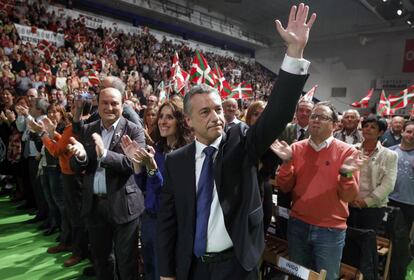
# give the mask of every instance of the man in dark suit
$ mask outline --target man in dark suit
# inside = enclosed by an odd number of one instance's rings
[[[123,135],[127,135],[141,146],[145,145],[143,130],[134,124],[122,117],[122,96],[118,89],[112,88],[106,88],[100,92],[98,108],[100,120],[82,126],[78,141],[72,138],[68,149],[74,153],[71,162],[72,169],[78,172],[85,172],[82,197],[82,214],[87,216],[87,227],[89,231],[93,262],[96,270],[98,279],[138,279],[138,218],[142,210],[139,201],[139,191],[133,180],[128,180],[134,172],[130,161],[124,153],[120,145],[120,140]],[[117,269],[112,255],[112,247],[115,257]]]
[[[279,21],[275,21],[277,29],[287,45],[287,54],[267,106],[259,120],[249,130],[245,124],[238,124],[225,133],[223,131],[225,121],[219,95],[214,89],[203,86],[194,87],[184,98],[184,109],[189,126],[194,130],[196,141],[167,155],[165,165],[164,184],[160,200],[160,211],[158,217],[158,257],[161,279],[258,279],[258,264],[264,248],[263,215],[257,180],[257,164],[260,158],[282,131],[293,116],[296,104],[307,78],[307,68],[310,63],[302,58],[304,48],[307,42],[310,28],[316,17],[314,13],[307,23],[309,7],[300,4],[299,9],[293,6],[290,13],[288,26],[285,30]]]

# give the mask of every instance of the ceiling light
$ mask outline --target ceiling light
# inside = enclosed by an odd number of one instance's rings
[[[401,16],[403,13],[403,11],[400,7],[397,11],[397,15]]]
[[[382,0],[382,2],[386,3],[388,1],[386,0]]]

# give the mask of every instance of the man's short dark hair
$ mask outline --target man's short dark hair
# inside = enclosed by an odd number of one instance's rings
[[[383,118],[373,115],[371,115],[363,119],[362,123],[361,124],[363,128],[367,123],[375,123],[378,125],[379,129],[379,131],[383,131],[384,132],[386,131],[388,126],[387,121]]]
[[[332,112],[331,117],[333,122],[338,122],[338,113],[336,109],[333,104],[329,101],[323,101],[316,104],[315,105],[313,109],[320,106],[325,106],[329,108]]]

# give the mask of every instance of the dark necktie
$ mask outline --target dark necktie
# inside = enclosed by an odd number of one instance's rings
[[[304,139],[305,139],[305,129],[302,128],[298,131],[300,131],[300,134],[297,140],[300,141]]]
[[[213,161],[213,156],[216,150],[213,146],[207,146],[203,151],[206,155],[203,163],[202,168],[199,179],[198,189],[197,196],[197,207],[196,226],[196,230],[194,242],[194,254],[198,257],[202,256],[206,253],[207,239],[207,231],[211,205],[212,201],[212,196],[214,184]]]

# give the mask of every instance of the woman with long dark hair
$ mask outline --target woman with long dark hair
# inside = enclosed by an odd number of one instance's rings
[[[145,211],[142,217],[141,231],[142,251],[144,262],[145,279],[160,279],[158,268],[156,252],[156,226],[157,214],[159,210],[159,197],[163,183],[163,179],[162,174],[164,170],[164,163],[166,154],[187,144],[192,140],[192,134],[185,122],[182,104],[174,101],[168,101],[160,106],[157,117],[155,133],[155,147],[140,148],[136,148],[132,158],[135,174],[135,180],[137,184],[145,194]],[[127,135],[122,138],[122,146],[127,155],[127,150],[134,145]]]

